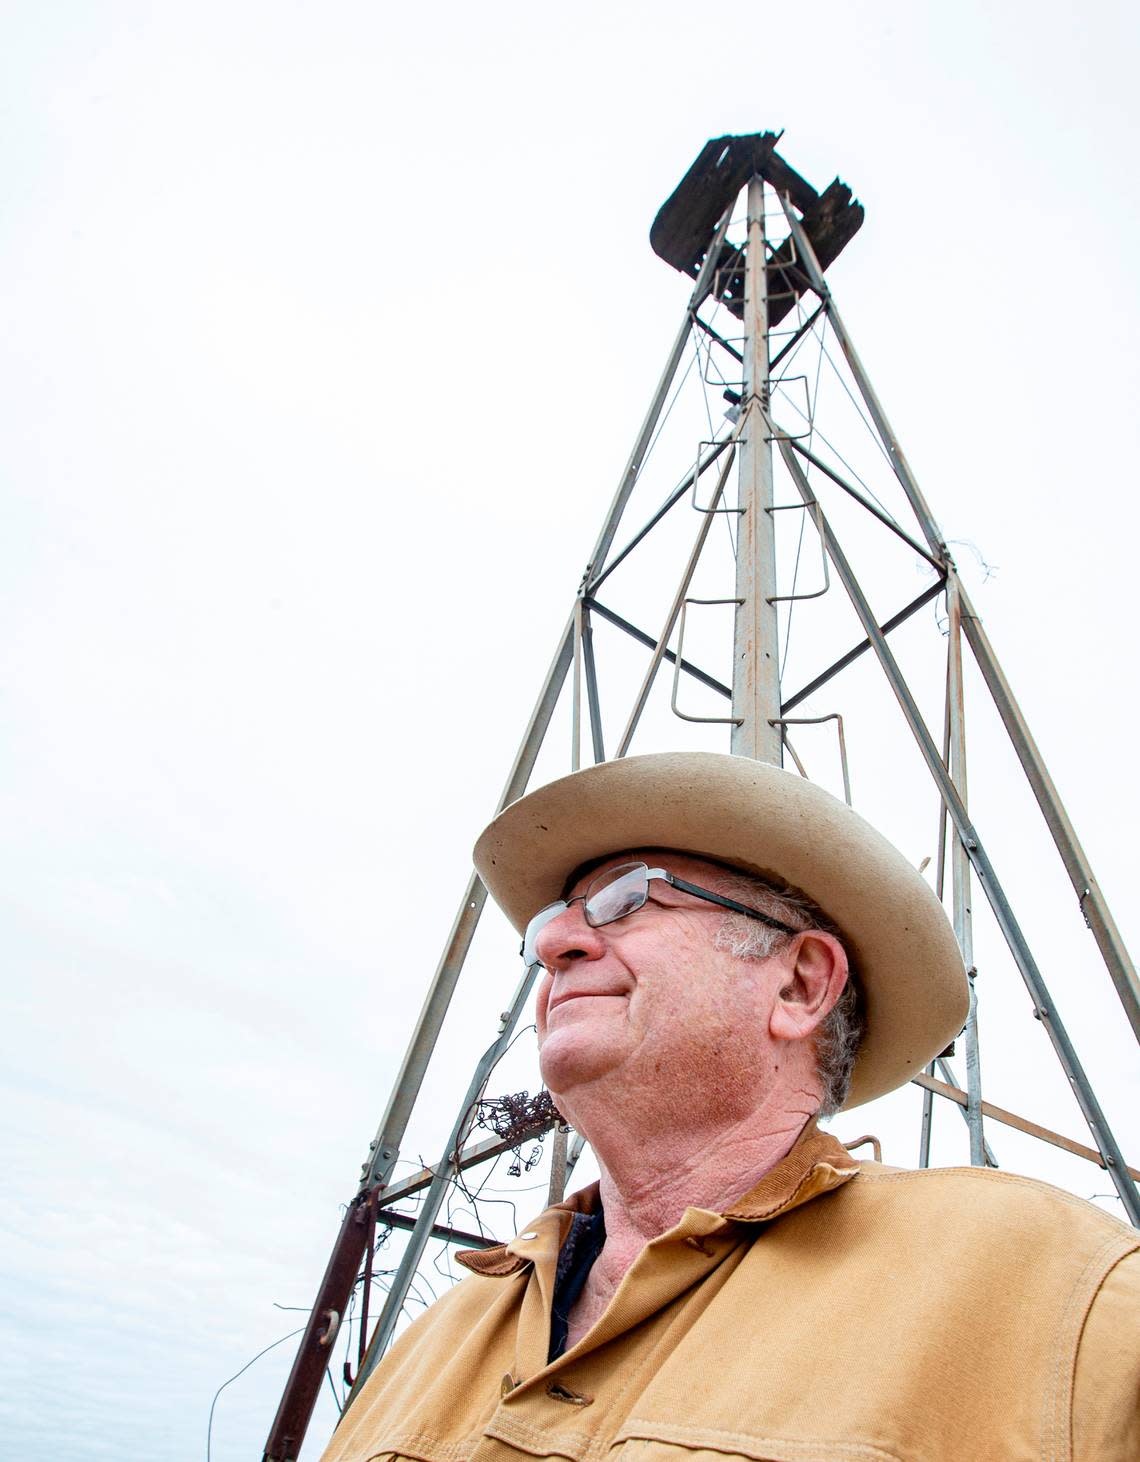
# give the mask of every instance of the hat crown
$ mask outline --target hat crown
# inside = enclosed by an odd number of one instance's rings
[[[903,1084],[948,1045],[964,1024],[968,1003],[967,981],[957,942],[939,899],[905,857],[858,813],[807,779],[752,758],[705,752],[665,752],[603,762],[533,790],[503,810],[481,834],[474,851],[474,864],[492,896],[520,932],[537,909],[561,896],[567,877],[588,862],[633,848],[670,848],[718,861],[798,888],[834,921],[860,973],[866,1007],[866,1033],[856,1064],[847,1107],[858,1105]]]

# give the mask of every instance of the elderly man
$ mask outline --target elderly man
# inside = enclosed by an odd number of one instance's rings
[[[898,852],[858,816],[812,784],[758,761],[705,754],[667,754],[606,763],[540,789],[507,808],[479,839],[475,862],[491,892],[524,936],[524,955],[545,967],[536,1002],[542,1073],[562,1112],[592,1143],[602,1180],[541,1215],[507,1245],[461,1256],[472,1273],[398,1339],[335,1434],[327,1459],[415,1458],[425,1462],[516,1462],[547,1455],[589,1462],[613,1454],[658,1462],[711,1462],[718,1456],[798,1462],[971,1462],[976,1459],[1140,1458],[1140,1235],[1111,1217],[1042,1183],[985,1169],[905,1171],[855,1161],[815,1118],[898,1087],[949,1043],[966,1015],[965,973],[940,903]]]

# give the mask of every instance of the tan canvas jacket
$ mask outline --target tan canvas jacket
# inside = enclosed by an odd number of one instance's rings
[[[789,1155],[724,1215],[694,1208],[640,1254],[595,1328],[553,1364],[546,1363],[554,1266],[574,1211],[592,1211],[597,1188],[585,1190],[545,1213],[507,1245],[462,1256],[473,1275],[444,1296],[397,1340],[334,1435],[324,1462],[413,1457],[421,1462],[519,1462],[549,1455],[581,1462],[725,1462],[725,1456],[772,1462],[1024,1462],[1030,1459],[1131,1462],[1140,1460],[1140,1234],[1088,1204],[1033,1180],[979,1168],[907,1172],[854,1161],[834,1138],[810,1127]]]

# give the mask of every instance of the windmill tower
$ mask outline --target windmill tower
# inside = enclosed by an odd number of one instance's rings
[[[925,872],[949,908],[971,982],[970,1015],[961,1038],[904,1093],[914,1130],[914,1150],[891,1159],[930,1164],[937,1128],[960,1127],[971,1164],[1000,1164],[1002,1132],[1101,1169],[1127,1219],[1140,1227],[1140,1193],[1043,974],[1043,964],[1005,885],[984,809],[969,797],[967,717],[986,715],[1004,734],[1072,891],[1072,910],[1089,928],[1087,979],[1107,977],[1140,1039],[1140,984],[1103,897],[976,611],[961,573],[864,369],[829,287],[825,272],[860,229],[864,211],[838,179],[819,193],[777,153],[778,135],[768,133],[711,140],[659,212],[650,235],[655,252],[692,281],[680,326],[587,563],[498,805],[505,806],[532,785],[585,763],[681,743],[789,765],[829,786],[905,847],[916,845],[918,822],[929,832]],[[274,1462],[298,1456],[325,1373],[346,1408],[394,1335],[420,1285],[451,1245],[495,1242],[500,1235],[468,1185],[512,1153],[515,1179],[537,1176],[555,1201],[584,1151],[544,1098],[520,1089],[527,1063],[517,1039],[536,970],[524,970],[506,1002],[498,978],[482,1003],[486,1049],[454,1087],[446,1121],[430,1088],[431,1061],[473,965],[486,892],[474,876],[463,892],[400,1071],[349,1203],[263,1455]],[[984,1098],[982,1080],[1023,1037],[999,1014],[1013,991],[1025,1032],[1070,1091],[1080,1139]],[[425,1109],[439,1159],[424,1165],[400,1156]],[[491,930],[493,968],[501,971],[510,947],[501,927]]]

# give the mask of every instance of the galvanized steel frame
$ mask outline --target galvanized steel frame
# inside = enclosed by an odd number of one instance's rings
[[[963,630],[1078,897],[1082,913],[1090,927],[1134,1033],[1140,1041],[1140,979],[1027,724],[965,589],[958,585]],[[945,538],[937,524],[866,373],[830,291],[806,233],[788,202],[782,199],[785,216],[811,287],[825,306],[828,319],[880,437],[895,474],[911,506],[932,554],[944,565],[954,568]]]
[[[954,781],[941,756],[885,637],[880,633],[866,597],[822,509],[815,517],[832,563],[865,630],[953,822],[960,843],[985,892],[998,925],[1031,996],[1035,1015],[1043,1023],[1098,1149],[1131,1222],[1140,1228],[1140,1196],[1065,1027],[1056,1012],[1043,978]],[[789,443],[774,430],[785,464],[805,503],[817,501]],[[948,578],[956,581],[956,570],[948,562]]]
[[[965,636],[1025,771],[1133,1028],[1140,1038],[1140,983],[1078,840],[960,579],[944,540],[867,377],[803,228],[787,200],[781,200],[800,269],[821,302],[771,364],[826,316],[925,540],[925,547],[802,443],[776,430],[769,410],[766,270],[755,266],[766,257],[763,183],[755,177],[749,186],[744,352],[738,352],[697,315],[710,292],[732,214],[726,210],[695,282],[680,328],[617,486],[498,804],[500,809],[524,794],[568,675],[572,673],[572,768],[580,764],[584,691],[593,760],[606,759],[591,620],[595,613],[652,649],[651,662],[614,755],[626,755],[662,659],[732,700],[733,751],[780,762],[786,714],[868,650],[877,655],[956,830],[951,858],[954,923],[972,978],[965,1092],[943,1059],[946,1084],[933,1079],[934,1063],[918,1082],[924,1089],[920,1162],[928,1162],[934,1093],[960,1104],[970,1128],[971,1162],[994,1162],[981,1122],[986,1114],[1101,1163],[1109,1172],[1132,1223],[1140,1225],[1140,1196],[967,811],[961,637]],[[391,1181],[399,1150],[487,898],[484,885],[473,875],[466,888],[329,1262],[264,1452],[264,1462],[297,1458],[334,1337],[360,1268],[381,1193],[387,1204],[427,1190],[349,1398],[350,1404],[392,1335],[415,1269],[433,1232],[446,1189],[459,1171],[500,1154],[511,1144],[496,1137],[464,1147],[474,1108],[525,1004],[533,972],[524,977],[491,1045],[477,1065],[439,1165],[407,1180]],[[718,506],[736,452],[741,458],[741,522],[733,689],[668,648],[713,517],[706,513],[661,634],[656,640],[598,601],[597,589],[710,467],[725,454],[711,506]],[[971,872],[977,875],[1091,1131],[1097,1152],[981,1101],[970,903]],[[755,646],[771,645],[771,663],[777,666],[772,457],[774,442],[864,629],[865,638],[781,704],[778,673],[756,676]],[[611,560],[609,551],[651,445],[695,324],[745,366],[745,392],[736,431],[709,445],[658,511]],[[800,464],[810,463],[930,563],[940,578],[900,611],[879,625]],[[940,755],[887,642],[889,633],[945,591],[950,621],[945,741]],[[582,1149],[559,1150],[549,1189],[554,1195]],[[940,837],[939,890],[945,845]]]

